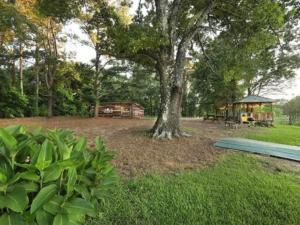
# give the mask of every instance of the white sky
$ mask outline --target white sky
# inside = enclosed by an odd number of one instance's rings
[[[95,53],[92,48],[91,48],[86,45],[81,44],[79,41],[75,41],[71,39],[69,39],[65,46],[65,51],[71,55],[70,59],[76,61],[86,63],[90,63],[91,59],[95,58]],[[300,96],[300,68],[295,72],[297,73],[296,78],[287,82],[281,93],[265,94],[263,95],[266,97],[274,98],[275,99],[279,99],[283,98],[286,99],[290,99],[296,96]],[[83,33],[78,24],[74,23],[69,23],[71,24],[66,25],[63,32],[72,35],[72,34],[76,35],[80,38],[79,39],[87,41],[89,40],[87,36]],[[130,12],[134,12],[134,11],[137,6],[138,0],[133,0],[133,6]]]

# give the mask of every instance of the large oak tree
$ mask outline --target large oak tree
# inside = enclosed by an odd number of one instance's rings
[[[153,128],[153,137],[170,139],[173,137],[185,136],[186,135],[180,128],[181,107],[184,85],[185,69],[187,58],[192,52],[191,49],[198,50],[207,48],[199,40],[205,39],[207,45],[224,32],[228,31],[233,34],[240,35],[240,39],[252,39],[246,36],[254,36],[253,41],[255,37],[270,38],[267,31],[273,29],[277,30],[284,25],[283,19],[286,8],[280,1],[276,1],[264,0],[260,1],[250,0],[230,1],[212,0],[146,0],[140,2],[136,15],[132,24],[121,29],[118,25],[113,33],[115,41],[114,49],[118,51],[118,57],[123,57],[155,68],[160,81],[160,91],[161,101],[157,119]],[[242,32],[236,32],[236,30],[245,30]]]

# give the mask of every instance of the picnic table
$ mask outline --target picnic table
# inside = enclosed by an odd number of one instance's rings
[[[234,129],[238,129],[239,127],[239,123],[237,123],[233,121],[225,121],[225,127],[228,127]]]

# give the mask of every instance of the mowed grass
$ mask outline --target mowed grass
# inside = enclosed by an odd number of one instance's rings
[[[277,125],[273,128],[262,128],[259,132],[251,133],[247,134],[247,138],[251,139],[264,141],[291,145],[300,146],[300,126],[279,125]]]
[[[122,225],[145,224],[161,225],[186,224],[191,225],[195,224],[206,225],[300,225],[300,184],[298,175],[275,167],[255,157],[242,154],[226,155],[214,166],[199,171],[187,171],[166,175],[150,175],[133,179],[127,178],[121,182],[102,205],[103,217],[86,224],[118,224]]]

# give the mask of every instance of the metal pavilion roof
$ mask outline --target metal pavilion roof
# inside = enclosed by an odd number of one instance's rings
[[[259,96],[256,96],[250,95],[240,100],[233,102],[236,103],[272,103],[276,101],[272,99]]]

